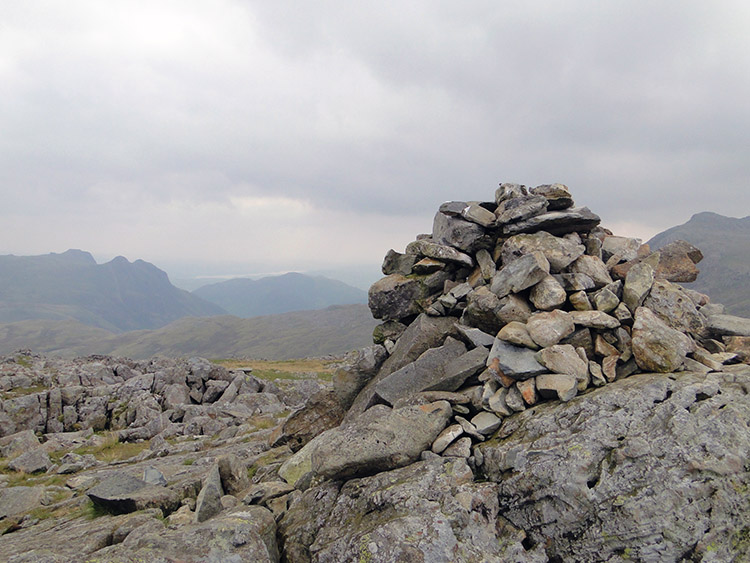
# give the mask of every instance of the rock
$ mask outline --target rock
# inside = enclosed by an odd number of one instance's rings
[[[728,352],[737,354],[741,361],[745,363],[750,363],[750,337],[740,336],[734,336],[730,337],[727,337],[726,351]]]
[[[24,430],[16,433],[0,437],[0,457],[11,458],[15,457],[20,454],[37,448],[41,444],[32,430]]]
[[[549,264],[549,272],[558,273],[562,271],[583,254],[585,250],[584,246],[552,235],[546,232],[542,231],[531,234],[521,234],[510,237],[503,244],[501,248],[501,258],[503,266],[507,265],[527,254],[538,251],[543,253]]]
[[[548,276],[532,287],[530,294],[530,300],[538,310],[551,310],[559,307],[564,304],[567,298],[567,293],[557,280],[553,276]]]
[[[527,196],[525,197],[516,197],[507,199],[499,203],[495,213],[497,217],[496,224],[501,225],[518,222],[538,215],[546,210],[549,202],[542,196]]]
[[[462,253],[475,254],[478,250],[488,248],[491,243],[490,238],[486,233],[484,228],[475,222],[471,222],[459,217],[454,217],[438,212],[435,216],[433,223],[433,237],[434,243],[456,249]],[[427,256],[441,260],[447,260],[436,255],[426,254]],[[464,258],[462,264],[472,266],[470,258],[468,263]],[[493,222],[495,217],[490,211],[482,210],[490,215]],[[421,254],[425,251],[414,252],[415,247],[410,247],[411,251],[417,254]],[[432,254],[437,254],[437,251],[432,251]]]
[[[284,558],[288,561],[460,561],[544,561],[542,549],[536,549],[534,555],[528,555],[522,544],[523,535],[492,508],[497,505],[496,484],[472,483],[472,472],[463,458],[437,458],[343,484],[339,492],[325,484],[294,499],[279,526],[285,548]]]
[[[406,276],[412,273],[412,269],[417,260],[417,256],[413,254],[402,254],[392,249],[389,250],[384,259],[381,269],[382,273],[386,276],[393,274],[400,274]]]
[[[447,336],[457,336],[456,323],[455,318],[440,317],[436,318],[421,314],[413,321],[398,340],[394,349],[375,375],[356,397],[345,417],[344,421],[350,421],[358,416],[374,403],[375,387],[380,381],[395,371],[407,365],[415,360],[428,349],[440,346],[445,340]]]
[[[526,545],[542,545],[560,561],[621,561],[623,554],[636,561],[678,561],[684,558],[686,546],[691,546],[696,560],[728,561],[745,559],[750,553],[750,546],[738,540],[750,505],[744,491],[748,478],[742,463],[750,446],[750,435],[736,425],[738,420],[750,420],[750,398],[732,374],[698,375],[686,373],[666,378],[643,374],[614,382],[569,403],[547,403],[506,420],[496,440],[475,447],[483,453],[482,476],[499,485],[500,513],[527,533]],[[560,421],[577,421],[562,425]]]
[[[452,413],[449,403],[442,401],[427,405],[397,409],[370,423],[354,421],[350,424],[329,430],[315,438],[309,445],[313,446],[311,455],[312,469],[315,473],[330,479],[339,479],[367,475],[403,466],[413,462],[418,459],[422,451],[429,448],[445,426]]]
[[[498,417],[494,414],[489,412],[480,412],[470,420],[471,424],[476,428],[479,433],[486,436],[494,433],[499,428],[502,423],[502,419]]]
[[[516,382],[516,386],[520,393],[524,401],[527,405],[532,406],[538,402],[538,397],[536,388],[535,377],[530,379]]]
[[[589,311],[593,309],[587,294],[585,291],[577,291],[573,293],[568,297],[570,302],[576,310],[581,311]]]
[[[442,454],[443,457],[452,457],[468,459],[471,455],[472,438],[465,436],[456,440],[456,441],[445,449]]]
[[[256,506],[240,506],[207,522],[181,526],[174,530],[165,530],[159,533],[147,532],[136,540],[131,541],[129,536],[124,542],[97,551],[91,561],[106,563],[118,563],[124,561],[178,561],[186,563],[196,563],[208,561],[251,561],[261,563],[273,563],[279,561],[279,554],[275,536],[276,525],[273,515],[268,509]]]
[[[610,268],[619,263],[634,260],[638,257],[638,251],[641,246],[641,239],[608,235],[603,239],[601,248],[602,254],[601,258]]]
[[[575,260],[568,268],[571,273],[584,274],[593,280],[595,287],[600,288],[612,283],[613,281],[609,274],[606,265],[598,258],[594,256],[582,255]]]
[[[472,354],[467,363],[453,366],[451,372],[447,373],[447,365],[466,353],[466,346],[458,340],[448,337],[443,346],[429,349],[413,362],[387,376],[376,384],[374,390],[377,396],[392,405],[401,397],[407,397],[422,391],[433,390],[453,391],[459,387],[465,379],[483,367],[484,362],[478,362],[476,353]],[[480,357],[486,358],[487,352],[486,348],[476,348]]]
[[[535,382],[538,393],[544,398],[549,399],[558,399],[564,402],[570,401],[577,393],[577,381],[575,376],[570,374],[560,374],[554,373],[552,374],[542,374],[536,377]]]
[[[547,260],[541,252],[536,251],[521,257],[500,269],[493,278],[490,289],[496,296],[503,297],[511,293],[517,293],[536,284],[549,275],[549,264]]]
[[[693,302],[681,287],[664,280],[656,279],[650,291],[643,304],[653,312],[663,321],[673,328],[682,332],[687,332],[699,335],[704,325],[703,316],[699,313]]]
[[[538,362],[554,373],[574,375],[577,382],[584,381],[588,381],[588,362],[580,357],[572,345],[554,345],[540,351],[537,355]]]
[[[604,287],[601,291],[597,292],[594,298],[594,302],[596,309],[605,313],[610,313],[616,309],[620,303],[618,296],[608,289]]]
[[[665,373],[673,371],[680,367],[686,355],[695,349],[694,343],[684,334],[668,326],[646,307],[639,307],[636,311],[632,334],[632,350],[638,365],[644,371]]]
[[[142,480],[149,485],[167,486],[167,481],[163,473],[156,468],[152,466],[148,466],[144,468]]]
[[[490,348],[494,342],[495,337],[477,328],[469,327],[461,325],[456,326],[460,338],[468,345],[472,347],[483,347]]]
[[[588,275],[580,273],[564,273],[562,274],[554,274],[553,276],[562,286],[566,291],[575,292],[591,290],[595,288],[595,283]]]
[[[508,407],[514,412],[520,412],[526,409],[525,403],[521,394],[516,385],[513,385],[507,389],[507,394],[505,398],[505,401]]]
[[[729,315],[712,315],[707,319],[706,326],[707,330],[714,336],[750,336],[750,319]]]
[[[272,445],[278,445],[287,444],[295,453],[316,436],[324,431],[339,425],[346,413],[335,390],[329,389],[324,389],[311,396],[303,407],[288,417],[279,428],[278,435],[273,436]]]
[[[475,256],[477,262],[480,269],[483,280],[489,282],[496,273],[496,265],[489,252],[485,249],[480,249]]]
[[[577,325],[597,329],[613,329],[620,326],[620,321],[602,311],[595,310],[597,311],[571,311],[569,315],[575,325]]]
[[[530,194],[544,196],[548,202],[548,210],[550,211],[566,209],[572,206],[574,202],[567,186],[557,183],[555,184],[546,184],[534,187],[529,190]]]
[[[446,448],[464,433],[464,432],[460,424],[453,424],[445,428],[438,436],[432,444],[431,451],[437,454],[441,454]]]
[[[286,495],[294,490],[294,487],[283,481],[271,481],[255,484],[250,486],[247,493],[242,502],[248,505],[256,504],[265,505],[269,500]]]
[[[632,267],[628,272],[625,278],[625,283],[623,287],[623,294],[622,301],[633,314],[642,304],[651,289],[654,279],[654,270],[649,264],[643,263],[639,263]]]
[[[468,295],[467,300],[467,305],[461,318],[461,323],[470,326],[477,328],[487,333],[494,334],[500,329],[502,323],[498,316],[497,312],[503,305],[500,299],[485,286],[478,288]]]
[[[186,384],[182,383],[175,383],[166,386],[164,389],[162,394],[163,398],[163,408],[166,410],[175,408],[180,405],[185,404],[190,404],[190,390]]]
[[[508,405],[506,400],[508,393],[508,388],[504,387],[501,387],[493,392],[492,393],[492,388],[486,388],[488,397],[486,408],[497,415],[502,416],[510,416],[514,412]],[[475,429],[477,428],[472,425]]]
[[[500,307],[496,311],[496,317],[500,320],[500,324],[504,324],[516,321],[525,323],[531,315],[531,309],[529,303],[519,295],[509,295],[500,301]]]
[[[536,351],[539,347],[529,334],[526,324],[516,321],[512,321],[506,325],[497,333],[497,338],[518,346],[525,347]]]
[[[659,249],[659,262],[655,273],[656,279],[662,279],[673,282],[695,282],[699,272],[695,265],[702,260],[703,256],[700,250],[691,244],[683,240],[678,240],[671,242]]]
[[[414,254],[443,261],[451,262],[468,267],[472,267],[474,263],[473,259],[468,255],[450,246],[429,240],[419,240],[410,242],[405,251],[409,254]],[[468,226],[473,224],[464,221]]]
[[[214,464],[204,479],[202,487],[196,500],[196,505],[194,519],[194,523],[199,523],[209,519],[221,512],[223,508],[221,501],[224,494],[218,463]]]
[[[577,207],[564,210],[548,212],[505,226],[503,232],[509,235],[542,231],[555,235],[559,235],[571,232],[588,232],[599,224],[600,218],[585,207]]]
[[[514,380],[524,380],[545,372],[547,370],[535,359],[535,351],[530,349],[513,345],[497,338],[494,343],[487,360],[487,365],[494,377],[498,378],[500,373]]]
[[[45,487],[41,486],[31,487],[27,486],[4,487],[0,496],[0,523],[5,518],[19,514],[24,514],[40,506],[44,497]]]
[[[400,274],[392,274],[374,283],[369,289],[368,298],[368,303],[374,317],[379,319],[390,320],[397,320],[420,313],[423,309],[424,301],[428,294],[428,289],[420,278],[408,278]]]
[[[42,447],[39,446],[20,455],[8,463],[8,468],[13,471],[21,472],[30,474],[47,471],[52,465],[49,455]]]
[[[495,194],[495,203],[499,205],[508,199],[517,198],[528,196],[528,191],[526,187],[520,184],[510,183],[501,183]]]
[[[444,262],[429,258],[423,258],[413,265],[413,273],[421,275],[430,274],[444,269],[447,266]]]
[[[161,486],[150,485],[142,480],[131,476],[125,473],[118,472],[109,476],[102,482],[90,489],[86,493],[93,503],[107,511],[116,514],[128,513],[149,508],[159,508],[166,514],[176,510],[179,505],[178,495],[172,490]]]
[[[541,347],[546,347],[556,344],[566,337],[572,334],[575,329],[574,320],[572,314],[559,310],[555,310],[550,312],[537,313],[531,316],[526,324],[527,329],[531,338]]]
[[[464,208],[461,212],[461,216],[468,221],[478,224],[486,228],[492,228],[495,224],[495,214],[476,203],[471,203]]]
[[[237,455],[231,454],[225,454],[217,459],[217,463],[222,489],[226,494],[235,495],[245,490],[250,484],[247,468]]]

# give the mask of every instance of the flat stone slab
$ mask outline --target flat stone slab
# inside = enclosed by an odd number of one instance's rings
[[[750,319],[731,315],[725,315],[713,315],[709,317],[705,327],[714,335],[723,336],[750,336]]]
[[[490,352],[487,362],[488,368],[496,373],[499,369],[504,375],[517,380],[522,380],[530,378],[547,371],[548,370],[536,360],[536,352],[528,348],[513,345],[501,339],[497,338]]]
[[[545,213],[514,223],[504,226],[503,232],[510,235],[521,233],[544,231],[554,235],[591,230],[600,223],[600,217],[592,212],[586,207],[579,207]]]
[[[468,376],[464,374],[463,381],[456,377],[455,369],[446,382],[446,368],[450,363],[466,353],[466,346],[461,342],[448,336],[444,345],[437,348],[432,348],[423,353],[417,360],[409,364],[378,382],[375,387],[375,393],[380,397],[392,405],[398,400],[426,390],[436,390],[453,391],[459,387]],[[487,353],[485,348],[476,348],[482,352]]]
[[[168,488],[151,485],[141,479],[136,478],[124,473],[116,473],[86,492],[92,502],[110,512],[118,514],[131,512],[148,508],[160,508],[166,513],[173,511],[179,506],[179,498],[176,492]]]
[[[324,432],[310,442],[312,471],[329,479],[340,479],[369,475],[407,465],[417,460],[423,450],[429,449],[452,415],[452,408],[446,400],[429,404],[396,409],[373,421],[360,420]]]

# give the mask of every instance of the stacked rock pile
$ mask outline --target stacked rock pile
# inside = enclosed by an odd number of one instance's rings
[[[746,362],[750,321],[727,315],[706,296],[674,283],[695,281],[702,252],[685,241],[676,241],[654,253],[638,239],[618,236],[599,226],[600,218],[585,207],[575,207],[569,189],[560,183],[529,188],[505,182],[496,190],[494,202],[445,202],[436,214],[431,235],[421,235],[402,252],[388,251],[382,267],[385,276],[369,289],[369,304],[374,316],[385,321],[374,330],[375,344],[384,346],[387,358],[371,380],[337,387],[339,394],[356,398],[346,417],[350,421],[373,405],[384,404],[395,408],[441,400],[451,403],[454,419],[432,445],[432,452],[469,457],[471,445],[498,429],[503,418],[548,399],[567,401],[584,391],[639,372],[720,371],[723,364]]]

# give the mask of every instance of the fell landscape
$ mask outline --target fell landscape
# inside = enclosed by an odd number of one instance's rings
[[[26,352],[5,356],[2,364],[0,550],[12,561],[356,561],[731,561],[750,557],[746,461],[750,455],[750,319],[729,315],[707,296],[677,283],[695,279],[702,252],[681,239],[653,251],[637,239],[613,235],[587,207],[576,207],[567,186],[501,184],[492,201],[444,203],[435,215],[432,232],[385,256],[382,278],[369,288],[368,307],[377,320],[372,345],[342,357],[312,362],[210,362],[202,358],[133,360],[103,356],[57,360]]]
[[[737,563],[750,561],[750,103],[750,5],[745,2],[445,1],[326,2],[71,0],[3,3],[0,41],[0,563]]]

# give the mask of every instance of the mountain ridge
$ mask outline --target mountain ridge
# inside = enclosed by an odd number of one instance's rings
[[[318,275],[313,276],[296,272],[291,272],[278,276],[269,276],[255,280],[248,278],[236,278],[203,286],[193,291],[194,295],[221,307],[231,314],[243,318],[276,314],[297,311],[322,309],[334,305],[363,304],[367,302],[367,292],[337,280]]]
[[[653,250],[657,250],[669,243],[679,239],[685,240],[702,250],[704,258],[698,265],[700,272],[696,281],[682,285],[709,295],[713,301],[722,304],[730,314],[750,317],[750,247],[750,215],[742,218],[728,217],[712,212],[695,213],[686,223],[672,227],[652,237],[648,242]]]
[[[154,265],[141,259],[131,262],[121,256],[99,265],[90,253],[72,248],[66,252],[32,256],[0,255],[0,321],[9,322],[34,319],[73,320],[115,332],[160,327],[180,317],[226,314],[223,309],[173,286],[165,272]]]

